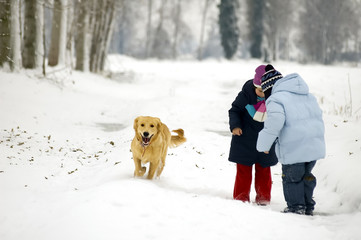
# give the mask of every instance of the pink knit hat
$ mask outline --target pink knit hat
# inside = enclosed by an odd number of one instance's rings
[[[258,88],[262,88],[261,85],[261,80],[262,76],[265,72],[265,67],[267,66],[263,65],[258,66],[255,70],[255,73],[253,81],[254,86]]]

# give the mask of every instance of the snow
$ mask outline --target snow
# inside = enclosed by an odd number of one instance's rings
[[[361,69],[343,66],[302,65],[286,62],[273,63],[282,74],[297,72],[304,78],[318,99],[323,110],[326,129],[327,157],[318,162],[314,170],[318,183],[315,193],[317,215],[312,217],[280,213],[285,206],[283,197],[280,164],[272,168],[273,184],[271,205],[264,207],[232,200],[235,171],[235,165],[227,161],[231,136],[228,128],[228,109],[245,81],[253,76],[254,67],[262,63],[256,60],[226,61],[222,60],[192,61],[177,61],[137,60],[121,56],[111,56],[108,65],[112,78],[82,72],[61,70],[50,71],[44,80],[37,71],[23,70],[17,73],[0,72],[0,240],[27,239],[242,239],[361,239],[361,176],[361,130],[360,126],[361,108]],[[170,129],[183,128],[188,141],[177,148],[169,149],[165,168],[160,178],[151,181],[133,177],[134,166],[130,150],[130,143],[133,137],[133,119],[141,114],[159,117]],[[255,198],[254,188],[250,197]]]

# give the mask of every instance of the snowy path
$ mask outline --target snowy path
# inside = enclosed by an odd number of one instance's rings
[[[323,214],[310,217],[279,213],[286,206],[283,199],[279,164],[272,168],[273,177],[272,204],[266,207],[231,200],[236,166],[227,161],[230,139],[228,128],[228,109],[244,81],[253,76],[252,71],[259,62],[144,62],[115,57],[111,69],[120,71],[125,69],[129,74],[115,81],[88,74],[73,72],[63,83],[63,88],[35,77],[33,73],[12,74],[0,72],[0,193],[0,240],[31,239],[189,239],[295,239],[361,239],[361,178],[357,170],[361,170],[361,130],[357,115],[347,119],[334,113],[343,106],[347,92],[343,95],[339,85],[339,76],[346,71],[351,75],[354,92],[361,91],[360,70],[340,67],[332,70],[319,66],[310,67],[293,64],[280,64],[279,71],[298,71],[308,79],[311,88],[323,103],[327,135],[327,159],[320,161],[315,170],[318,181],[315,195],[316,211]],[[183,128],[188,140],[184,145],[169,151],[166,167],[160,179],[152,181],[133,178],[133,164],[130,151],[130,142],[133,136],[133,119],[139,115],[158,116],[170,129]],[[361,106],[361,99],[354,96],[353,101],[355,110]],[[335,75],[325,87],[323,75]]]

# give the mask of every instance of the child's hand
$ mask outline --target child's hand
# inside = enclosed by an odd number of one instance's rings
[[[242,129],[240,128],[235,128],[232,130],[232,134],[234,135],[241,136],[242,134]]]
[[[269,151],[266,151],[263,153],[268,154],[269,154]]]

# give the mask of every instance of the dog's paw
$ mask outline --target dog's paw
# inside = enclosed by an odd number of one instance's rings
[[[139,177],[145,176],[144,175],[146,171],[146,167],[142,167],[142,168],[137,171],[136,169],[134,172],[134,176]]]

